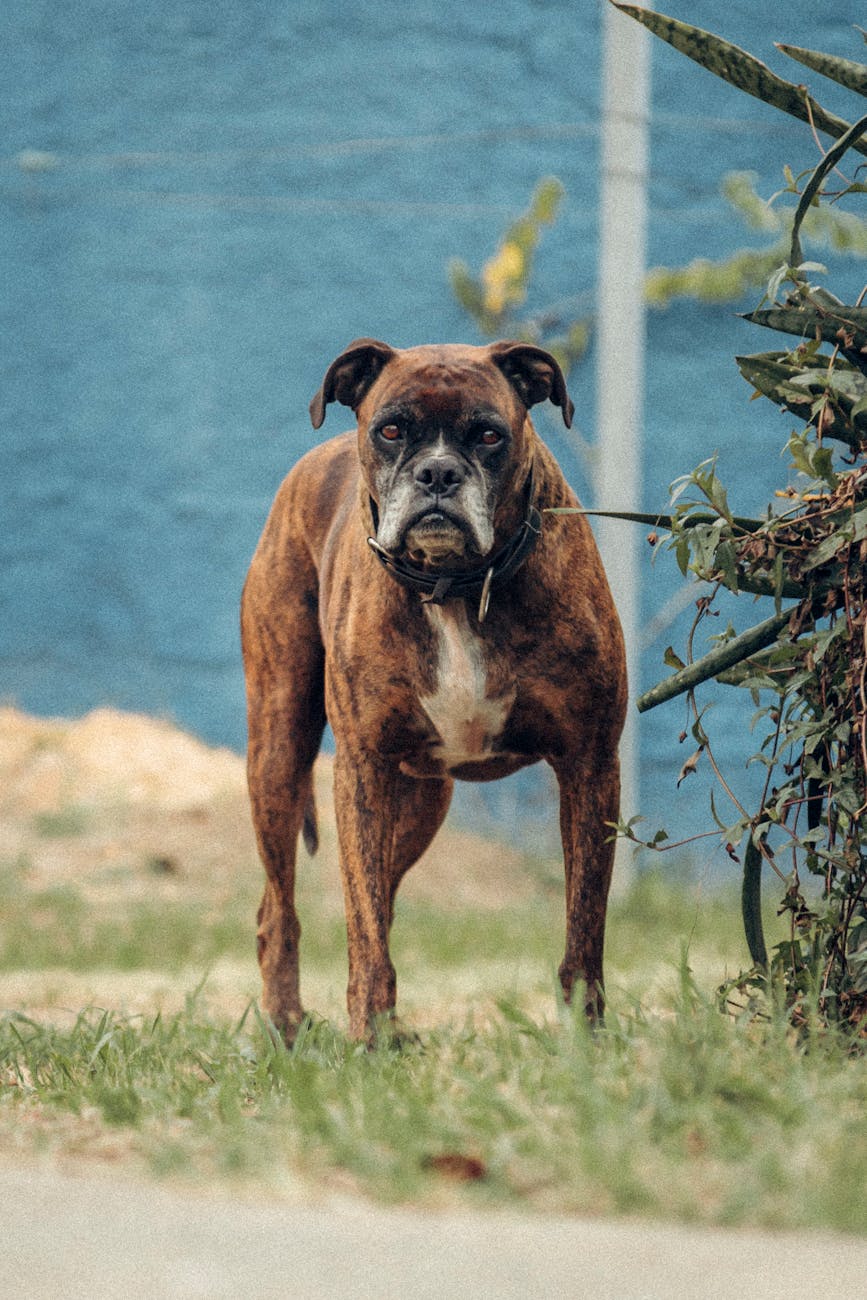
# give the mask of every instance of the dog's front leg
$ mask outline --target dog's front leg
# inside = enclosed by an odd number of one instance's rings
[[[591,768],[580,762],[559,764],[555,767],[560,787],[560,816],[565,868],[566,900],[566,949],[558,974],[566,1001],[571,1001],[575,981],[582,981],[586,987],[585,1008],[590,1020],[601,1019],[604,1007],[603,984],[603,955],[607,901],[613,865],[614,847],[612,824],[618,817],[620,788],[619,767],[616,759],[604,768]]]
[[[367,751],[349,752],[338,744],[334,774],[335,804],[346,915],[349,975],[347,995],[351,1037],[372,1041],[383,1018],[393,1016],[396,998],[396,977],[387,946],[390,918],[390,888],[395,821],[400,814],[396,798],[399,774],[394,765]]]

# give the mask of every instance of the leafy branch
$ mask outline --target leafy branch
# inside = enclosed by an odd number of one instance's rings
[[[712,816],[731,858],[738,860],[737,844],[743,840],[742,912],[753,968],[724,987],[725,996],[779,989],[796,1023],[809,1023],[812,1007],[822,1019],[863,1033],[867,1024],[867,482],[867,314],[860,304],[845,305],[810,279],[824,268],[804,261],[801,236],[805,224],[827,201],[864,192],[863,184],[846,182],[834,196],[825,187],[849,150],[866,152],[867,115],[850,124],[825,112],[804,88],[784,81],[745,51],[707,32],[633,5],[615,5],[716,75],[835,138],[816,167],[788,187],[799,194],[783,261],[769,279],[763,304],[746,319],[799,340],[792,349],[735,359],[750,386],[801,422],[787,442],[793,468],[802,476],[798,491],[782,490],[788,509],[768,508],[766,518],[751,523],[734,516],[712,459],[674,484],[666,534],[653,542],[672,550],[682,573],[693,573],[710,591],[699,599],[685,663],[669,648],[664,658],[677,671],[638,699],[643,711],[685,692],[694,715],[693,734],[700,747],[683,768],[682,780],[706,753],[738,816],[727,824],[711,801]],[[765,768],[762,795],[752,813],[740,804],[718,767],[694,691],[709,679],[750,692],[756,709],[752,723],[766,734],[751,761]],[[735,596],[745,591],[767,595],[775,602],[775,613],[739,636],[729,625],[712,650],[695,660],[692,650],[696,629],[726,592]],[[789,937],[768,955],[762,930],[760,904],[762,863],[769,863],[786,885],[779,910],[789,917]],[[782,45],[783,52],[862,95],[867,93],[867,66]],[[666,831],[640,842],[631,823],[620,833],[657,851],[667,846]],[[810,876],[818,883],[818,896],[803,883]]]
[[[862,255],[867,252],[867,222],[839,205],[866,192],[867,184],[840,173],[848,152],[867,154],[867,115],[851,123],[827,111],[802,85],[781,78],[748,52],[708,32],[649,10],[610,1],[713,74],[808,125],[822,158],[799,175],[784,165],[785,187],[766,204],[746,172],[733,173],[724,183],[727,200],[748,223],[773,239],[768,248],[743,250],[723,262],[697,261],[684,268],[656,268],[647,275],[646,294],[658,306],[684,294],[715,301],[740,297],[746,287],[765,288],[761,303],[745,319],[795,340],[789,349],[735,358],[750,387],[791,415],[796,424],[786,445],[799,488],[782,487],[761,519],[735,514],[712,457],[673,484],[670,509],[658,514],[605,512],[649,527],[652,545],[672,552],[682,574],[704,585],[683,659],[669,646],[663,660],[674,672],[637,701],[642,712],[682,694],[688,699],[696,748],[681,768],[681,782],[706,760],[735,815],[722,816],[712,795],[711,817],[731,859],[742,865],[742,914],[752,968],[724,987],[726,1001],[738,991],[754,1007],[758,996],[773,992],[785,999],[795,1023],[834,1022],[867,1036],[867,331],[867,307],[843,303],[817,281],[826,269],[804,257],[804,238]],[[453,291],[485,335],[508,333],[547,345],[566,368],[580,358],[589,337],[590,319],[569,320],[570,302],[531,317],[523,314],[542,231],[555,220],[564,194],[558,181],[541,181],[527,212],[512,224],[478,277],[459,261],[451,265]],[[750,760],[765,772],[761,795],[752,810],[743,806],[718,763],[696,690],[710,681],[751,693],[762,744]],[[723,601],[745,593],[773,601],[773,612],[739,635],[729,623],[708,654],[693,654],[698,629]],[[867,95],[867,66],[849,60],[781,44],[780,51],[859,95]],[[761,923],[761,876],[766,865],[784,886],[779,910],[789,918],[789,937],[768,955]],[[619,833],[658,852],[673,846],[665,829],[642,841],[635,830],[638,818],[618,827]],[[818,132],[834,142],[823,150]]]

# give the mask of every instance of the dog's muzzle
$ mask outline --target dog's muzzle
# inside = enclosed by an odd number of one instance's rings
[[[520,526],[503,547],[474,569],[424,568],[392,554],[379,544],[375,537],[367,537],[368,545],[391,576],[405,587],[419,592],[424,603],[443,604],[447,600],[460,598],[478,600],[478,620],[483,623],[488,611],[492,588],[504,584],[519,570],[535,546],[541,533],[542,517],[534,502],[535,488],[532,467],[525,488],[525,514]],[[379,524],[376,503],[371,499],[374,528]]]

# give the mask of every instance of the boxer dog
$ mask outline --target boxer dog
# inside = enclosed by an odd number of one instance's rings
[[[281,485],[252,562],[242,598],[242,632],[249,719],[248,771],[252,813],[267,880],[258,918],[258,955],[263,981],[263,1008],[290,1044],[303,1017],[298,970],[300,929],[293,900],[298,832],[313,853],[317,836],[311,772],[327,719],[335,737],[334,794],[348,938],[348,1007],[351,1036],[369,1041],[395,1017],[396,975],[388,952],[397,884],[428,846],[446,815],[455,779],[488,782],[545,759],[558,777],[566,889],[566,941],[559,977],[567,1001],[579,981],[590,1018],[601,1014],[604,928],[619,802],[618,742],[627,698],[621,629],[587,519],[544,512],[578,504],[554,457],[534,429],[528,410],[550,398],[569,427],[573,410],[561,370],[549,352],[523,342],[395,348],[360,338],[334,360],[309,408],[316,429],[333,401],[353,409],[358,426],[305,454]]]

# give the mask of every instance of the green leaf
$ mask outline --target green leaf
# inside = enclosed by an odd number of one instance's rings
[[[727,833],[729,829],[725,823],[721,819],[716,809],[713,788],[710,789],[710,808],[712,816],[718,828],[722,831]]]
[[[676,520],[669,514],[662,512],[655,513],[596,509],[580,507],[544,507],[542,513],[561,516],[578,515],[612,518],[638,523],[668,530],[672,529],[676,522],[683,528],[696,527],[701,524],[715,524],[719,522],[719,516],[715,514],[696,512]],[[742,516],[730,516],[729,521],[740,530],[750,532],[757,531],[764,527],[766,521]]]
[[[453,293],[461,306],[474,318],[484,311],[484,298],[480,286],[469,270],[466,264],[460,259],[452,259],[448,268],[449,277]]]
[[[644,287],[645,299],[652,306],[665,307],[676,297],[692,297],[704,302],[719,303],[740,300],[748,290],[764,287],[773,271],[788,254],[790,242],[786,239],[766,249],[743,248],[717,262],[704,258],[695,258],[686,266],[673,268],[662,266],[653,267],[646,274]]]
[[[559,207],[565,192],[564,187],[557,177],[546,177],[539,181],[531,201],[531,216],[537,223],[552,224],[556,218]]]
[[[715,562],[723,577],[724,584],[735,593],[739,590],[735,551],[731,541],[723,540],[716,549]]]
[[[828,268],[822,263],[811,261],[798,261],[794,268],[797,272],[816,274],[828,274]]]
[[[811,338],[820,337],[823,341],[859,349],[867,346],[867,308],[843,306],[832,311],[819,310],[809,304],[798,307],[776,307],[744,314],[743,319],[762,326],[800,338]]]
[[[833,489],[837,486],[839,479],[833,468],[833,459],[831,451],[825,446],[817,448],[812,458],[813,470],[816,477],[821,479]],[[853,407],[852,415],[854,418],[855,410]],[[863,399],[866,403],[867,399]]]
[[[789,353],[769,353],[735,357],[742,375],[755,388],[777,404],[809,423],[815,418],[814,403],[829,393],[840,409],[829,408],[829,421],[823,425],[823,434],[857,448],[863,438],[867,437],[867,411],[853,414],[855,407],[867,393],[867,378],[847,362],[837,357],[832,367],[828,356],[816,356],[808,367],[793,361]],[[821,368],[815,363],[825,361],[825,366]]]
[[[716,569],[716,553],[720,543],[720,531],[724,521],[721,519],[713,525],[705,525],[697,527],[691,535],[692,561],[691,569],[703,578],[709,581]]]
[[[809,404],[806,394],[791,389],[791,379],[800,373],[800,369],[789,361],[787,353],[767,353],[748,356],[737,356],[735,360],[743,376],[754,388],[780,405],[785,406],[791,403],[802,408],[796,413],[804,415],[803,408]]]
[[[736,45],[704,30],[641,7],[609,0],[622,12],[637,20],[659,37],[719,77],[745,92],[817,128],[835,138],[842,136],[851,128],[849,123],[826,110],[808,94],[803,87],[779,77],[762,62]],[[854,146],[859,152],[867,154],[867,145],[859,143]]]
[[[792,379],[792,385],[804,387],[817,396],[829,391],[837,400],[841,408],[853,422],[862,436],[867,436],[867,419],[862,408],[867,394],[867,376],[837,359],[833,364],[821,369],[811,368]]]
[[[783,264],[778,266],[769,280],[766,289],[765,297],[773,303],[777,301],[778,296],[783,283],[788,277],[790,270],[788,263],[784,262]]]
[[[849,148],[860,148],[859,142],[867,127],[867,116],[864,116],[851,126],[825,155],[812,174],[800,197],[793,222],[790,264],[796,267],[803,261],[800,242],[800,227],[809,209],[820,193],[822,183],[827,173],[835,167]]]
[[[768,958],[763,931],[761,911],[761,888],[762,856],[761,849],[751,835],[747,843],[744,857],[741,902],[745,935],[751,957],[755,966],[766,970],[768,963]]]
[[[777,48],[789,57],[816,72],[862,95],[867,96],[867,66],[858,62],[782,43],[777,43]]]
[[[734,521],[728,502],[728,496],[727,491],[719,479],[715,477],[712,487],[711,494],[711,499],[715,508],[726,521],[730,524]]]
[[[803,572],[810,572],[831,560],[845,545],[862,540],[867,536],[867,506],[862,506],[852,514],[849,519],[821,542],[812,552],[809,559],[803,566]]]
[[[580,515],[596,517],[613,518],[628,522],[633,522],[656,527],[662,527],[667,529],[671,527],[671,517],[667,514],[595,509],[580,507],[545,507],[542,513],[556,515]]]
[[[672,646],[668,646],[665,651],[663,657],[663,661],[665,665],[679,670],[685,667],[683,660],[677,655]]]
[[[774,595],[775,609],[778,614],[781,610],[781,601],[784,591],[784,561],[783,550],[778,550],[774,558],[773,573]]]
[[[723,195],[727,201],[747,222],[753,228],[769,233],[780,234],[784,223],[782,214],[768,201],[760,197],[755,188],[758,178],[755,173],[742,171],[731,171],[724,176],[721,187]]]
[[[841,549],[851,541],[851,535],[843,531],[836,531],[826,538],[812,551],[810,558],[803,566],[804,572],[809,572],[831,561]]]
[[[810,456],[808,439],[806,434],[795,434],[786,446],[792,457],[792,462],[795,469],[810,479],[814,477],[812,460]]]

